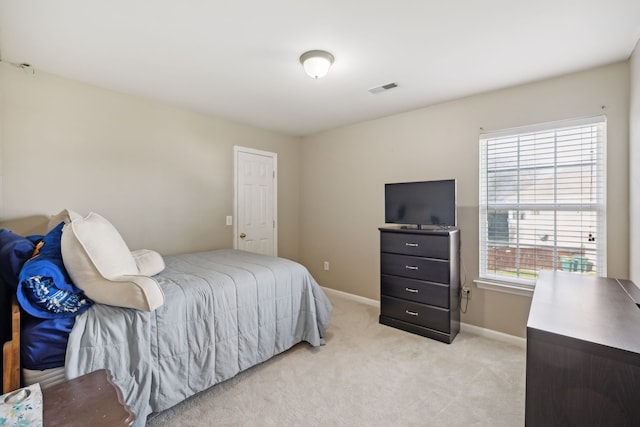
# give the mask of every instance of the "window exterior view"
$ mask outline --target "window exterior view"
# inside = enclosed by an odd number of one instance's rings
[[[481,135],[480,196],[480,274],[482,278],[533,285],[541,269],[561,270],[581,274],[606,275],[605,244],[605,164],[606,120],[603,116],[489,133]]]

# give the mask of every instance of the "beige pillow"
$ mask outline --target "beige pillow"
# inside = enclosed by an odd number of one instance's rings
[[[75,285],[84,291],[87,296],[96,302],[110,305],[133,308],[147,311],[151,311],[164,304],[164,295],[157,281],[148,275],[156,274],[164,269],[164,263],[161,256],[156,252],[148,250],[138,251],[137,256],[145,274],[142,274],[134,256],[114,226],[103,217],[95,213],[91,213],[85,218],[77,218],[64,226],[61,241],[61,248],[64,265]]]
[[[50,216],[47,227],[47,233],[64,221],[66,225],[67,224],[72,221],[83,217],[79,214],[69,209],[65,209],[55,215]]]
[[[147,276],[153,276],[164,270],[165,264],[161,255],[155,251],[147,249],[139,249],[131,252],[137,266],[140,275]]]

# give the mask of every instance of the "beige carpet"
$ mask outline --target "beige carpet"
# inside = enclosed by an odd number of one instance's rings
[[[330,294],[334,309],[325,345],[316,349],[303,343],[280,355],[159,414],[149,416],[148,426],[426,426],[523,426],[524,418],[525,351],[521,347],[463,332],[449,345],[378,324],[378,308]]]

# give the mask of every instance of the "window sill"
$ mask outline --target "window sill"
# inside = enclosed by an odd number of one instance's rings
[[[513,283],[509,283],[494,281],[487,279],[475,279],[474,281],[479,289],[483,289],[512,294],[523,296],[533,297],[534,286]]]

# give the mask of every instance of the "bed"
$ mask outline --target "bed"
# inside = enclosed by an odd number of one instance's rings
[[[328,325],[332,307],[324,292],[302,265],[285,259],[230,249],[162,257],[165,268],[153,277],[164,296],[164,303],[150,311],[97,303],[73,317],[73,325],[67,338],[64,366],[49,366],[44,372],[62,372],[69,379],[103,368],[110,370],[126,401],[137,417],[136,425],[143,425],[150,413],[164,410],[199,392],[219,383],[304,341],[313,346],[324,345],[323,336]],[[50,332],[34,336],[57,335]]]

